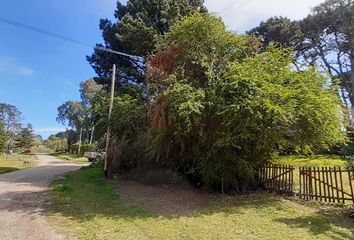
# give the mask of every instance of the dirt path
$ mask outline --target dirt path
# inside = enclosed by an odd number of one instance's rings
[[[120,181],[118,184],[118,191],[123,199],[128,202],[139,199],[139,204],[144,205],[156,213],[163,214],[184,214],[191,213],[197,210],[210,207],[214,202],[220,199],[220,195],[217,194],[196,189],[189,185],[179,186],[149,186],[133,181]]]
[[[53,157],[45,155],[37,155],[39,162],[37,166],[29,169],[21,170],[10,173],[0,175],[0,240],[12,240],[16,239],[27,240],[51,240],[64,239],[64,237],[56,233],[47,223],[41,215],[44,206],[45,198],[49,190],[48,185],[54,179],[59,178],[68,173],[79,169],[82,165],[75,164],[65,161],[59,160]]]

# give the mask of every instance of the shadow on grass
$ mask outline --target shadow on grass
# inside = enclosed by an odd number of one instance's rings
[[[0,174],[7,173],[15,171],[20,170],[20,168],[8,167],[0,167]]]
[[[340,218],[344,219],[343,218],[343,214],[333,211],[328,210],[324,212],[318,212],[310,216],[299,217],[291,218],[278,218],[274,220],[285,224],[291,228],[297,228],[309,231],[312,235],[316,236],[323,235],[335,240],[344,239],[353,239],[353,234],[351,236],[345,233],[338,230],[333,226],[336,226],[342,228],[352,229],[352,234],[353,232],[353,224],[349,218],[347,222],[342,222]]]
[[[54,190],[52,197],[52,203],[47,214],[50,215],[58,215],[79,223],[84,223],[92,221],[99,217],[109,220],[117,221],[122,220],[129,222],[136,220],[162,219],[171,220],[189,217],[203,217],[216,214],[220,215],[226,219],[230,216],[241,217],[247,221],[247,214],[252,214],[256,218],[270,219],[270,222],[285,224],[289,228],[299,228],[305,231],[309,231],[312,236],[324,235],[332,239],[350,239],[351,237],[345,232],[338,231],[338,229],[353,229],[354,224],[349,222],[341,213],[333,211],[329,209],[319,209],[310,215],[300,214],[302,205],[296,207],[301,209],[296,209],[297,215],[292,216],[292,209],[288,209],[291,204],[284,204],[284,199],[276,196],[260,194],[239,196],[237,197],[227,197],[222,200],[217,198],[210,207],[199,209],[190,213],[174,214],[169,213],[163,214],[154,212],[139,200],[132,199],[128,201],[123,201],[112,185],[105,180],[102,173],[102,169],[98,166],[86,167],[63,180],[55,181],[52,186]],[[163,198],[163,194],[156,197]],[[304,212],[307,209],[304,203]],[[257,223],[252,223],[257,227]]]

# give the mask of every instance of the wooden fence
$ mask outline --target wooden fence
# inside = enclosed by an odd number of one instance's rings
[[[337,167],[331,168],[326,167],[318,168],[314,167],[304,168],[300,168],[299,183],[299,192],[298,194],[301,199],[308,200],[314,200],[333,203],[342,203],[344,204],[347,200],[354,204],[353,184],[352,182],[354,174],[353,169],[349,169],[335,168]]]
[[[343,169],[340,167],[310,167],[306,168],[302,167],[299,168],[299,187],[298,192],[295,192],[294,185],[294,167],[290,165],[285,165],[267,164],[259,169],[259,178],[260,186],[265,190],[284,194],[295,195],[304,200],[313,200],[331,203],[340,203],[344,204],[348,202],[354,205],[354,168],[347,169]]]
[[[293,194],[294,190],[293,172],[294,168],[293,166],[289,165],[288,165],[267,164],[260,168],[259,173],[259,178],[261,187],[266,190],[286,194]]]

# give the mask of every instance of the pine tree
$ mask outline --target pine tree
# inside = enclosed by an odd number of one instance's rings
[[[204,0],[130,0],[124,5],[118,1],[116,10],[114,15],[118,22],[113,23],[107,19],[100,19],[100,28],[105,43],[104,47],[138,56],[136,59],[132,59],[97,50],[93,55],[87,57],[87,59],[96,72],[98,76],[95,80],[102,84],[109,84],[109,80],[113,63],[117,64],[120,75],[118,80],[120,84],[124,85],[133,83],[140,84],[144,82],[145,68],[145,64],[147,56],[152,53],[159,38],[170,30],[171,26],[185,16],[190,15],[195,12],[205,12],[207,11],[203,4]],[[104,46],[99,44],[96,46]]]

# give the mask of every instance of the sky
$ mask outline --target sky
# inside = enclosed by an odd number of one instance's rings
[[[79,99],[79,83],[96,75],[86,60],[86,56],[93,52],[92,48],[68,42],[5,24],[0,22],[0,103],[7,103],[16,106],[22,112],[23,124],[32,123],[36,133],[46,138],[50,135],[65,130],[66,127],[56,121],[57,107],[66,101]],[[0,17],[23,23],[27,25],[33,26],[88,43],[92,45],[103,41],[98,27],[99,19],[104,18],[114,20],[113,15],[117,0],[1,0]],[[205,4],[209,11],[223,18],[229,30],[242,33],[258,25],[261,21],[273,16],[284,16],[294,19],[301,19],[310,13],[311,8],[323,2],[323,0],[206,0]]]

